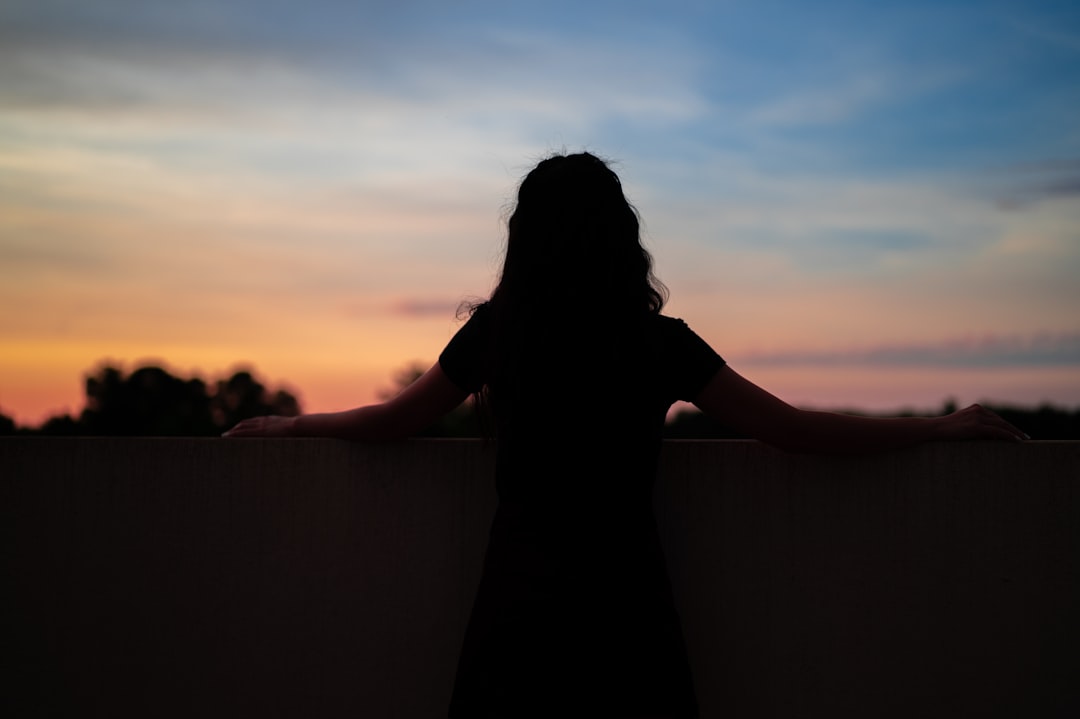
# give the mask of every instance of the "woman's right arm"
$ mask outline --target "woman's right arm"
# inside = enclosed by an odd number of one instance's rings
[[[731,429],[789,451],[813,453],[863,453],[899,448],[931,440],[956,440],[975,439],[1016,440],[1026,439],[1026,435],[994,413],[976,404],[949,415],[936,417],[875,418],[799,409],[783,401],[741,376],[727,365],[717,371],[693,403],[707,414]]]
[[[403,438],[423,429],[464,401],[468,395],[457,387],[436,364],[392,399],[382,403],[360,407],[340,412],[302,415],[294,417],[269,416],[246,419],[224,433],[224,437],[281,437],[288,436],[336,438],[363,441],[393,440]]]

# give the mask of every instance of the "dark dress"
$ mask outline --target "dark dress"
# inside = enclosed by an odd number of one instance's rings
[[[491,530],[482,578],[464,640],[449,717],[697,716],[697,708],[689,667],[652,512],[651,499],[666,412],[676,399],[692,400],[725,362],[680,320],[652,314],[616,329],[580,318],[555,328],[538,326],[509,369],[492,360],[493,313],[489,306],[480,306],[438,359],[443,370],[462,390],[473,392],[487,384],[495,417],[497,510]]]

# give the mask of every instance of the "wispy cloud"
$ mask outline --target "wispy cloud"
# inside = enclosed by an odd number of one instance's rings
[[[938,367],[945,368],[968,367],[974,368],[1059,366],[1080,367],[1080,333],[1035,333],[1026,335],[963,337],[932,343],[897,344],[845,349],[801,351],[797,350],[745,355],[738,359],[749,365],[787,367],[821,367],[844,366],[879,367]]]
[[[228,114],[250,126],[325,118],[328,112],[347,113],[356,132],[381,131],[395,136],[404,127],[446,125],[449,120],[503,133],[510,123],[535,142],[537,131],[555,124],[577,132],[607,118],[634,118],[635,122],[679,121],[700,113],[703,105],[692,89],[696,65],[686,48],[615,36],[592,36],[585,43],[560,29],[514,24],[512,16],[472,16],[471,23],[434,3],[407,3],[408,11],[389,11],[392,4],[359,12],[340,6],[327,13],[296,11],[283,6],[268,14],[258,2],[199,4],[186,10],[152,10],[123,2],[125,23],[99,21],[110,16],[108,4],[89,12],[83,3],[63,3],[71,12],[37,12],[28,4],[21,12],[7,13],[7,30],[0,33],[0,106],[23,109],[66,109],[87,112],[165,113],[204,120]]]
[[[451,301],[436,299],[405,299],[391,305],[388,309],[393,314],[406,317],[424,317],[435,316],[441,318],[445,318],[453,316],[461,306],[461,301]]]
[[[388,300],[378,298],[362,301],[352,301],[344,305],[344,312],[347,316],[359,318],[372,317],[390,317],[400,319],[419,319],[436,318],[442,320],[454,318],[467,299],[463,298],[455,300],[436,297],[407,297]]]
[[[1022,209],[1042,201],[1068,198],[1080,196],[1080,159],[1066,158],[1030,163],[1013,166],[1002,172],[995,173],[998,182],[1006,186],[999,193],[996,203],[1001,209],[1010,210]]]

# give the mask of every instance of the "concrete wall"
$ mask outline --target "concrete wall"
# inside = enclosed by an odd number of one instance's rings
[[[476,441],[422,440],[373,447],[323,440],[83,439],[12,438],[0,440],[0,517],[3,529],[3,647],[11,689],[3,693],[4,716],[206,716],[423,718],[445,716],[458,648],[475,588],[492,510],[492,453]],[[821,458],[788,455],[752,442],[669,442],[665,447],[656,505],[704,717],[1080,717],[1080,442],[940,444],[875,457]]]

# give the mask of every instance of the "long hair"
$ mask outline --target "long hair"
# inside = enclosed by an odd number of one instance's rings
[[[611,318],[660,312],[666,298],[666,289],[653,274],[651,256],[641,243],[639,215],[625,197],[619,178],[603,160],[589,153],[549,156],[528,173],[519,186],[516,205],[509,219],[505,257],[498,284],[489,301],[498,315],[516,319],[537,319],[542,315],[566,308],[583,312],[602,312]]]
[[[628,332],[646,316],[661,312],[668,290],[653,274],[651,255],[641,243],[639,215],[625,197],[619,178],[604,161],[588,152],[568,155],[556,154],[541,161],[521,182],[509,221],[504,261],[496,288],[487,301],[468,306],[470,314],[482,307],[490,314],[491,330],[486,356],[490,377],[499,377],[505,385],[528,381],[523,373],[557,348],[572,343],[580,350],[587,346],[598,347]],[[474,396],[482,418],[491,411],[499,412],[500,388],[489,385]]]

